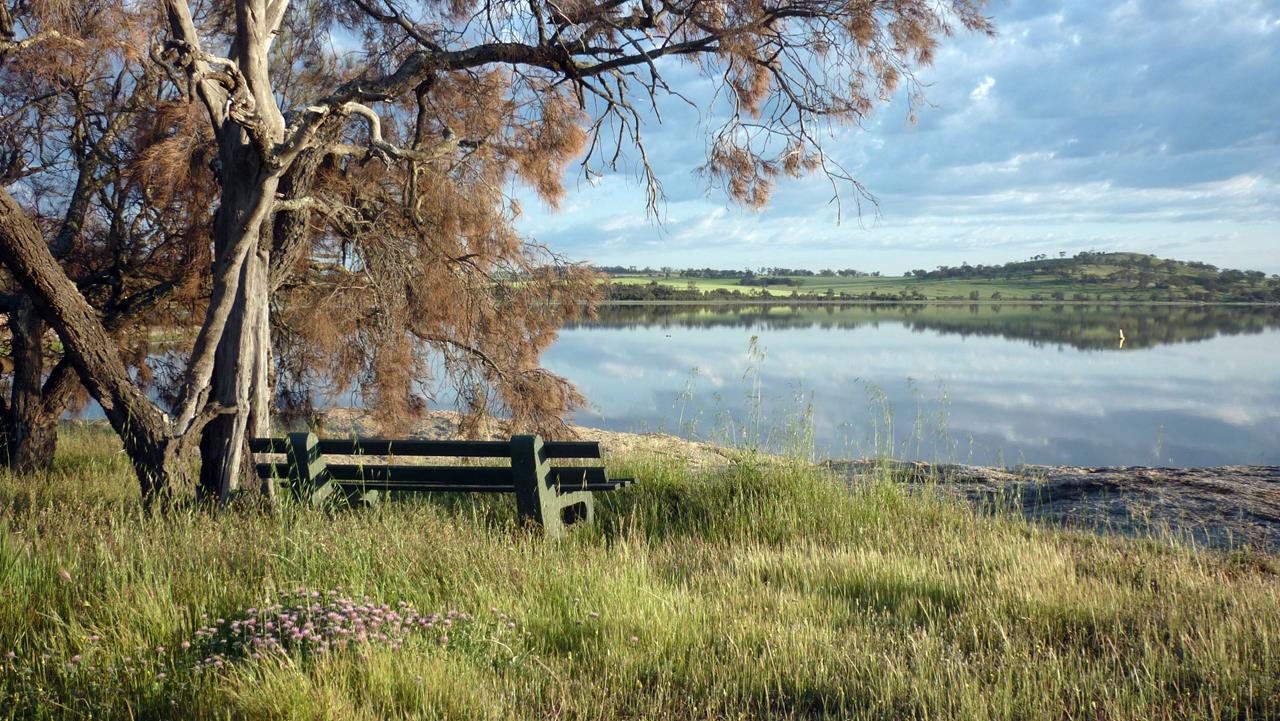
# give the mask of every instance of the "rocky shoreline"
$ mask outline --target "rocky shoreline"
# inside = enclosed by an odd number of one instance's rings
[[[1195,468],[1044,466],[1024,465],[1007,469],[908,462],[858,461],[828,461],[823,464],[850,481],[891,470],[893,476],[920,487],[927,485],[961,496],[981,508],[1012,508],[1035,520],[1087,530],[1147,536],[1167,533],[1220,549],[1248,548],[1280,554],[1280,466],[1230,466]]]
[[[1008,468],[880,460],[828,460],[820,464],[851,484],[892,470],[891,476],[915,487],[934,487],[966,499],[980,508],[1012,508],[1037,521],[1096,531],[1133,535],[1170,534],[1220,549],[1246,548],[1280,554],[1280,466],[1228,466],[1207,468],[1089,467],[1024,465]],[[679,461],[699,470],[727,467],[744,453],[663,433],[626,433],[576,426],[571,429],[580,439],[599,441],[607,455],[648,455]],[[365,414],[353,409],[332,409],[321,416],[323,431],[332,434],[378,435],[379,431]],[[457,415],[446,412],[430,412],[409,431],[412,437],[443,439],[457,437]],[[506,431],[496,422],[488,435],[502,438]]]

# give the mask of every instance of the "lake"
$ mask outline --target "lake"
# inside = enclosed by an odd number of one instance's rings
[[[577,424],[621,431],[660,431],[695,439],[821,458],[857,458],[874,456],[987,465],[1035,464],[1101,466],[1147,465],[1188,466],[1243,464],[1280,465],[1280,306],[1158,306],[964,304],[606,305],[595,319],[564,327],[543,364],[574,382],[591,404],[575,414]],[[317,405],[354,405],[358,397],[349,391],[333,399],[316,398]],[[92,402],[77,415],[100,419],[102,410]]]
[[[576,383],[592,405],[576,414],[579,424],[626,431],[664,431],[688,437],[831,457],[883,455],[924,460],[984,464],[1143,465],[1187,466],[1280,463],[1280,308],[1231,306],[951,305],[657,305],[604,307],[597,319],[565,327],[544,364]]]

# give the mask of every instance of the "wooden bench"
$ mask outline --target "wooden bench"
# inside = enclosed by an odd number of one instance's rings
[[[615,490],[632,483],[633,479],[610,479],[602,466],[550,466],[550,459],[599,459],[601,454],[598,442],[546,441],[535,435],[515,435],[508,441],[462,441],[394,440],[369,438],[319,439],[314,434],[303,432],[281,437],[252,439],[249,446],[255,454],[284,454],[285,462],[256,462],[257,475],[266,482],[287,481],[295,498],[308,504],[322,504],[341,494],[351,503],[376,504],[380,494],[406,492],[464,493],[515,493],[519,516],[540,525],[549,536],[560,537],[569,523],[594,521],[594,492]],[[510,466],[395,465],[383,462],[327,463],[324,456],[376,456],[509,458]]]

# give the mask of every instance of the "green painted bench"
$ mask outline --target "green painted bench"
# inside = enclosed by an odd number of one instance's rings
[[[405,492],[454,493],[515,493],[519,515],[541,526],[549,536],[560,537],[568,524],[594,521],[594,492],[615,490],[633,483],[633,479],[610,479],[602,466],[552,466],[548,461],[563,459],[599,459],[601,454],[598,442],[546,441],[535,435],[515,435],[508,441],[462,441],[396,440],[368,438],[320,439],[305,431],[281,437],[251,439],[250,448],[256,454],[283,454],[284,462],[256,462],[257,475],[266,482],[284,481],[299,501],[318,505],[343,495],[351,504],[376,504],[380,494]],[[510,466],[397,465],[383,462],[329,463],[325,456],[369,457],[396,457],[506,458]]]

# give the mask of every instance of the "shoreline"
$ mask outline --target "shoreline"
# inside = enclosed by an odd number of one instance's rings
[[[980,510],[1008,509],[1019,513],[1029,520],[1089,531],[1143,537],[1172,536],[1222,550],[1254,549],[1280,555],[1280,466],[1238,465],[1182,468],[1139,466],[1102,467],[1025,465],[1006,468],[900,461],[834,460],[820,463],[848,482],[873,474],[888,475],[914,488],[934,488],[969,502]]]
[[[828,459],[804,463],[827,469],[839,480],[852,485],[886,477],[915,491],[935,489],[965,501],[980,510],[1010,509],[1033,521],[1096,532],[1158,537],[1169,534],[1226,551],[1247,547],[1280,554],[1280,466],[1239,465],[1183,468],[1140,466],[1087,467],[1025,464],[1007,468],[885,459]],[[717,472],[740,462],[787,462],[786,457],[725,447],[663,433],[631,433],[576,426],[568,427],[580,439],[600,442],[605,457],[652,457],[683,464],[696,471]],[[365,413],[349,408],[325,411],[322,415],[323,430],[342,434],[373,435],[378,432]],[[457,414],[446,411],[431,411],[409,432],[412,437],[443,440],[457,437]],[[501,421],[491,423],[487,437],[504,438]]]
[[[604,458],[680,464],[697,473],[724,473],[740,463],[799,463],[828,471],[834,480],[849,485],[890,481],[913,492],[939,492],[967,503],[980,512],[1012,511],[1031,521],[1081,531],[1160,539],[1175,538],[1223,551],[1251,550],[1280,555],[1280,466],[1242,465],[1203,467],[1114,466],[1106,467],[1022,464],[1011,468],[878,458],[806,460],[729,447],[658,432],[632,433],[572,425],[567,427],[576,439],[600,442]],[[459,437],[456,412],[428,411],[406,432],[384,434],[367,413],[351,407],[321,411],[317,431],[324,436],[403,437],[445,441]],[[480,438],[505,439],[508,435],[501,420],[491,420]],[[103,420],[72,420],[64,424],[108,429]]]

